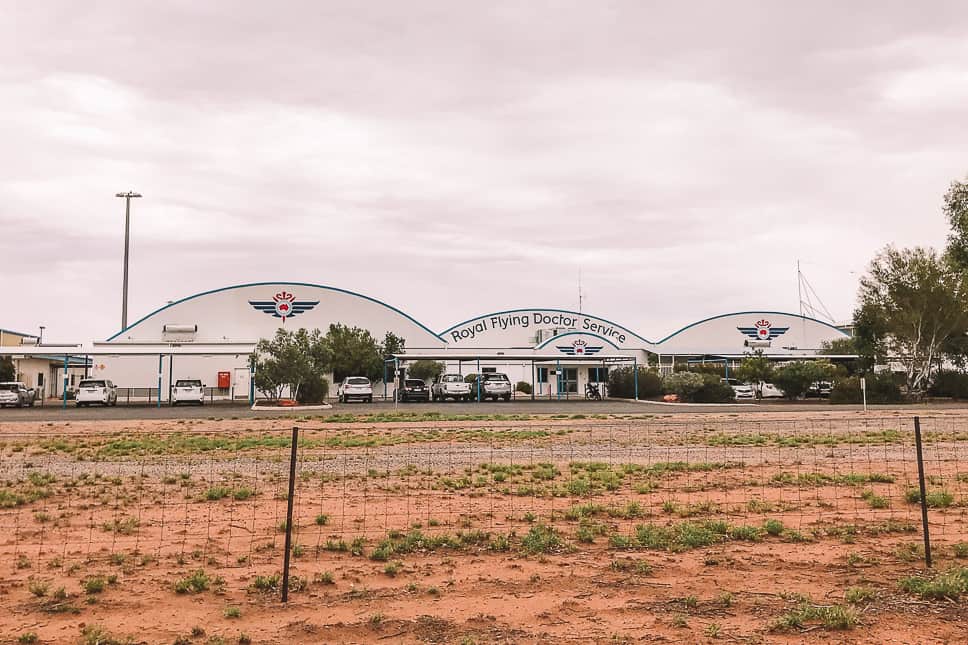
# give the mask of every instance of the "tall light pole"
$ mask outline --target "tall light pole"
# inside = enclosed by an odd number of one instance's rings
[[[117,193],[116,197],[121,198],[125,198],[126,202],[125,215],[125,233],[124,252],[123,275],[122,314],[122,319],[121,330],[125,329],[127,325],[128,276],[129,242],[130,210],[130,202],[132,198],[139,198],[143,196],[135,192],[129,191],[125,193]]]

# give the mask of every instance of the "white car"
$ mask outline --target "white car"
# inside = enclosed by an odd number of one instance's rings
[[[456,401],[465,401],[471,399],[471,384],[464,381],[464,377],[459,374],[442,374],[436,379],[431,388],[433,401],[445,401],[450,398]]]
[[[745,383],[733,378],[720,379],[732,388],[735,400],[752,400],[756,398],[755,391],[753,387],[749,384]]]
[[[337,389],[338,399],[339,403],[346,403],[354,399],[364,402],[372,403],[372,386],[369,378],[356,376],[354,377],[345,377]]]
[[[116,406],[117,398],[116,386],[110,380],[100,379],[84,379],[78,385],[76,391],[76,407],[84,407],[95,403],[107,406]]]
[[[193,403],[199,405],[203,405],[204,401],[204,386],[200,380],[194,379],[178,379],[172,388],[171,401],[172,406],[182,403]]]
[[[762,399],[771,398],[784,398],[784,393],[777,387],[773,383],[763,382],[760,385],[760,395]]]

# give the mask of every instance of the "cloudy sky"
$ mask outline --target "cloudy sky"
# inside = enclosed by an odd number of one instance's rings
[[[45,340],[104,340],[119,328],[124,203],[113,195],[129,188],[145,195],[133,204],[129,321],[172,300],[234,283],[277,280],[313,282],[355,290],[396,305],[435,330],[495,310],[534,306],[576,308],[579,268],[584,279],[585,311],[614,320],[654,339],[703,316],[754,308],[798,311],[796,259],[836,319],[850,318],[860,271],[883,245],[942,245],[947,231],[939,204],[949,182],[968,175],[968,15],[962,2],[426,2],[5,2],[0,27],[0,244],[4,290],[0,327],[28,332],[46,324]]]

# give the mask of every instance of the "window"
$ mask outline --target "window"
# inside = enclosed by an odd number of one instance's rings
[[[562,368],[559,378],[559,392],[564,393],[578,393],[578,368]]]
[[[548,383],[549,368],[545,367],[537,367],[537,383]]]
[[[588,382],[597,383],[607,382],[608,378],[608,368],[602,367],[594,367],[592,368],[588,368]]]

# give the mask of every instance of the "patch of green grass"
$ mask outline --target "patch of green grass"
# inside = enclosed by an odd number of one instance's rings
[[[334,576],[332,572],[327,571],[325,572],[317,573],[314,577],[314,582],[321,584],[328,585],[334,585],[335,583]]]
[[[82,628],[81,635],[81,641],[82,645],[131,645],[135,641],[129,637],[118,637],[112,634],[103,627],[98,625],[87,625]]]
[[[859,604],[871,602],[876,598],[876,593],[873,589],[866,587],[850,587],[845,592],[845,601],[850,604]]]
[[[319,526],[323,526],[329,523],[329,515],[320,513],[316,516],[315,520],[315,524]]]
[[[174,585],[174,591],[179,594],[196,593],[200,593],[206,591],[211,587],[219,587],[224,584],[224,580],[220,577],[210,577],[203,569],[198,569],[185,578],[176,581]]]
[[[959,542],[952,545],[953,554],[955,558],[968,558],[968,542]]]
[[[81,584],[83,590],[89,595],[98,594],[104,591],[107,585],[107,580],[103,577],[97,576],[84,579]]]
[[[783,523],[779,520],[775,519],[769,519],[764,522],[764,529],[766,532],[768,534],[775,537],[780,535],[783,531],[784,527]]]
[[[140,522],[136,517],[117,518],[109,522],[103,523],[101,528],[106,532],[114,533],[122,535],[128,535],[132,534],[138,529]]]
[[[549,527],[542,524],[537,524],[532,526],[526,535],[522,538],[521,543],[522,550],[529,555],[557,552],[563,550],[566,545],[558,532],[553,527]]]
[[[968,568],[962,567],[955,567],[943,572],[935,573],[931,575],[920,575],[907,577],[901,580],[899,584],[902,590],[921,597],[926,600],[957,600],[964,594],[968,593]]]
[[[877,495],[872,490],[868,489],[863,491],[861,494],[861,498],[865,500],[872,509],[884,509],[889,508],[890,504],[888,499],[885,497]]]
[[[807,602],[803,602],[795,608],[785,613],[772,623],[771,630],[778,631],[783,631],[806,628],[809,624],[818,624],[827,629],[836,630],[849,630],[858,624],[859,620],[857,612],[852,608],[840,605],[825,606],[811,604]]]
[[[240,608],[236,606],[227,606],[223,611],[223,615],[227,618],[232,619],[236,619],[241,618],[242,613]]]
[[[18,637],[17,642],[22,645],[28,645],[33,644],[38,642],[39,638],[37,634],[33,632],[25,632]]]
[[[931,508],[946,508],[952,505],[954,501],[954,496],[949,492],[945,490],[927,491],[925,498],[927,506]],[[908,503],[917,504],[921,502],[920,489],[912,487],[907,490],[905,494],[905,498]]]
[[[28,585],[28,589],[31,594],[39,598],[47,595],[50,587],[50,582],[39,580],[31,580]]]
[[[254,590],[264,592],[269,592],[277,590],[281,581],[281,576],[278,574],[274,574],[267,576],[256,576],[251,586]]]

